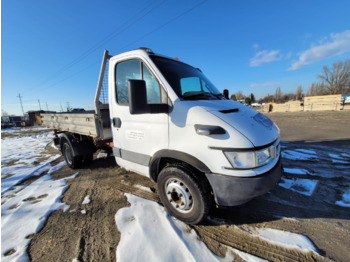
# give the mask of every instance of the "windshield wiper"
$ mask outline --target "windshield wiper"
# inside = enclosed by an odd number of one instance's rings
[[[202,92],[193,91],[189,92],[185,92],[182,96],[185,100],[192,100],[196,99],[209,100],[215,100],[217,98],[214,94],[207,92]]]

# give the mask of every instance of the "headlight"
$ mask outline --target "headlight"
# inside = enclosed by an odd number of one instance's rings
[[[269,163],[273,160],[278,157],[279,151],[278,153],[279,148],[279,145],[275,143],[275,144],[271,146],[257,151],[237,152],[224,151],[224,153],[227,158],[231,164],[233,168],[240,169],[249,169],[259,167],[265,165]]]
[[[256,167],[256,159],[255,154],[252,150],[251,152],[224,152],[224,153],[231,164],[234,168],[243,169],[252,168]]]

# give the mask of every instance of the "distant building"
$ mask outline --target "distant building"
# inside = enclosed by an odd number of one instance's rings
[[[25,118],[21,116],[5,116],[1,118],[2,122],[2,127],[6,128],[7,127],[20,127],[25,126]]]
[[[28,111],[29,118],[28,123],[29,126],[34,126],[41,125],[42,123],[42,121],[41,114],[46,113],[57,113],[54,111],[48,111],[41,110],[37,111]]]

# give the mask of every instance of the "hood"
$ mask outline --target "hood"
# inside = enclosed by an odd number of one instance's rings
[[[275,124],[268,118],[264,115],[250,108],[235,101],[231,100],[198,100],[193,102],[198,106],[199,106],[213,114],[221,119],[238,131],[251,141],[255,147],[263,146],[272,142],[276,140],[279,136],[279,130]]]

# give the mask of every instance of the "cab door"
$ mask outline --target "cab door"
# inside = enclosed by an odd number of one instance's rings
[[[146,82],[147,98],[147,103],[152,104],[162,103],[163,101],[167,101],[166,93],[155,76],[147,62],[139,58],[120,61],[116,61],[110,65],[110,71],[113,70],[113,74],[109,79],[114,81],[109,83],[114,85],[113,90],[110,89],[110,106],[112,122],[112,127],[114,147],[114,153],[118,165],[128,170],[131,170],[144,175],[149,176],[149,165],[151,157],[159,150],[168,149],[168,113],[149,114],[151,113],[131,115],[129,110],[128,87],[128,80],[143,80]]]

